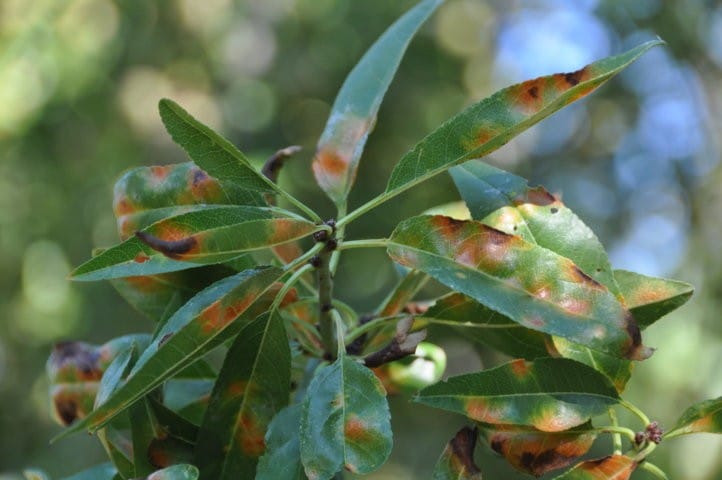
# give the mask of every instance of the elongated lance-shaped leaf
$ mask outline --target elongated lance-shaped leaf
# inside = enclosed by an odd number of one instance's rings
[[[283,270],[273,267],[267,267],[245,271],[217,282],[198,294],[174,314],[157,334],[150,346],[145,350],[131,372],[125,384],[120,388],[99,408],[61,434],[62,436],[84,429],[96,430],[163,382],[189,365],[216,346],[224,331],[236,328],[254,319],[269,307],[271,300],[263,296],[283,274]]]
[[[328,122],[320,138],[313,166],[314,175],[319,185],[336,204],[344,203],[355,178],[359,161],[369,134],[375,125],[377,114],[384,96],[396,72],[409,43],[420,27],[444,0],[423,0],[399,19],[373,44],[346,79],[333,105]]]
[[[530,362],[519,359],[488,370],[454,377],[420,391],[416,401],[429,406],[463,414],[472,420],[497,425],[501,424],[530,426],[544,432],[558,432],[581,425],[619,401],[618,392],[603,375],[590,367],[572,360],[561,358],[541,358]]]
[[[472,160],[449,170],[451,175],[473,218],[509,234],[518,234],[531,242],[572,260],[582,271],[619,297],[619,292],[606,251],[591,229],[557,198],[541,186],[530,188],[525,179],[486,164],[479,160]],[[492,223],[485,218],[493,215]]]
[[[298,203],[290,195],[252,166],[244,154],[230,142],[207,126],[201,123],[176,103],[168,99],[162,99],[159,103],[159,110],[161,118],[167,130],[175,142],[183,148],[194,162],[209,175],[215,178],[223,185],[232,184],[241,189],[262,194],[277,194],[290,200],[295,204]]]
[[[504,457],[515,469],[538,477],[547,472],[565,467],[587,452],[591,447],[597,435],[589,423],[573,429],[557,432],[542,432],[533,428],[507,425],[496,425],[480,424],[481,435],[485,438],[493,450]]]
[[[694,291],[694,287],[688,283],[660,278],[651,277],[636,273],[622,270],[615,270],[614,275],[623,294],[628,307],[632,313],[640,328],[644,329],[672,311],[678,308],[688,301]]]
[[[300,456],[300,448],[299,429],[302,408],[302,404],[294,404],[283,409],[275,416],[269,425],[265,438],[266,446],[266,451],[260,459],[257,467],[256,480],[305,480],[306,478]]]
[[[116,478],[117,472],[114,466],[110,463],[102,463],[104,464],[97,465],[88,469],[73,475],[63,478],[63,480],[115,480]]]
[[[414,146],[399,162],[391,174],[386,190],[386,195],[395,195],[453,166],[470,159],[482,157],[501,147],[511,139],[563,107],[587,95],[625,68],[650,48],[663,42],[659,41],[650,41],[620,55],[606,58],[570,73],[562,73],[538,78],[508,87],[470,107],[445,123]]]
[[[219,479],[255,478],[258,459],[265,451],[265,435],[272,418],[289,402],[291,356],[285,329],[281,317],[277,315],[263,315],[248,325],[239,333],[227,354],[211,397],[210,403],[200,428],[194,463],[201,470],[201,479]]]
[[[150,454],[150,446],[154,439],[160,437],[160,429],[156,421],[150,405],[147,395],[131,405],[128,410],[131,426],[134,464],[134,476],[139,477],[148,475],[157,470],[157,466],[152,464],[152,458]]]
[[[481,471],[474,462],[474,451],[478,435],[476,430],[468,427],[464,427],[451,439],[442,453],[434,468],[432,475],[432,480],[482,480]]]
[[[447,325],[451,322],[459,325],[453,327],[462,334],[465,338],[488,346],[515,358],[524,358],[529,360],[537,358],[550,356],[551,337],[541,332],[524,327],[501,314],[490,309],[469,297],[459,293],[451,293],[437,300],[434,305],[416,319],[420,321],[427,321],[431,323],[442,322]]]
[[[389,316],[396,315],[403,311],[404,307],[408,304],[425,284],[428,280],[428,276],[423,272],[411,270],[407,273],[398,283],[388,296],[383,301],[377,310],[377,317]]]
[[[460,221],[441,216],[419,216],[400,223],[389,240],[388,252],[392,259],[404,266],[421,270],[447,286],[470,297],[526,327],[565,338],[611,355],[632,359],[645,359],[651,354],[641,343],[641,335],[630,314],[610,291],[587,275],[570,260],[515,236],[474,221]]]
[[[209,204],[230,204],[267,206],[261,194],[251,191],[229,182],[222,183],[209,175],[191,162],[170,165],[138,167],[128,171],[119,178],[114,187],[113,209],[118,223],[118,230],[122,240],[131,237],[134,232],[162,219]]]
[[[391,452],[392,440],[389,409],[384,388],[381,383],[368,368],[342,354],[335,362],[317,370],[307,390],[300,425],[300,452],[306,475],[311,480],[327,480],[343,469],[358,474],[364,474],[376,470],[385,462]]]
[[[690,407],[681,416],[674,427],[667,435],[677,435],[695,433],[722,433],[722,396],[718,398],[704,401]]]
[[[631,476],[638,464],[632,458],[621,455],[612,455],[598,459],[585,461],[579,464],[569,471],[555,478],[554,480],[629,480]]]
[[[137,233],[135,237],[104,251],[79,267],[71,273],[71,279],[88,281],[144,275],[150,275],[187,269],[206,263],[219,263],[238,257],[245,252],[269,247],[307,236],[320,228],[316,225],[291,213],[280,209],[239,206],[217,206],[199,211],[191,212],[159,221]]]
[[[619,299],[624,299],[614,277],[606,251],[591,229],[557,198],[542,187],[531,188],[523,178],[488,165],[478,160],[472,160],[450,170],[453,179],[473,218],[507,233],[520,235],[527,241],[539,245],[573,261],[583,272],[604,286]],[[561,355],[588,364],[607,375],[621,393],[631,375],[632,363],[594,350],[557,336],[553,341],[557,351]]]

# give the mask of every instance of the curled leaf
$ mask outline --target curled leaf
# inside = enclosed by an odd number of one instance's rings
[[[449,442],[435,466],[432,476],[432,480],[481,480],[482,478],[480,470],[474,461],[474,451],[477,439],[477,430],[467,427],[463,427]]]

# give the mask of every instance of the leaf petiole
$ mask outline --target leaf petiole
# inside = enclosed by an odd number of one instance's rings
[[[627,409],[641,420],[645,427],[651,423],[648,417],[638,408],[636,406],[625,400],[621,399],[620,401],[620,405]]]
[[[639,468],[645,470],[654,476],[662,480],[669,480],[669,478],[664,471],[655,465],[646,461],[641,464]]]
[[[378,239],[368,239],[356,240],[345,242],[340,243],[337,250],[343,250],[359,248],[386,248],[388,245],[388,239],[384,238]]]
[[[621,442],[621,435],[624,435],[629,441],[633,443],[635,439],[635,432],[631,429],[624,427],[613,425],[609,426],[603,426],[595,428],[595,430],[601,433],[609,433],[615,435],[615,445],[614,443],[615,454],[621,454],[622,443]],[[619,440],[617,443],[617,438]]]

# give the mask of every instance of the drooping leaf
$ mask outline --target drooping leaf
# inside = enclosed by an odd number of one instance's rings
[[[228,352],[211,397],[210,403],[201,425],[194,463],[201,470],[201,478],[216,479],[254,478],[258,459],[265,451],[265,435],[272,418],[289,402],[291,357],[285,328],[279,315],[263,315],[245,327],[239,334]]]
[[[63,480],[114,480],[117,472],[111,463],[103,463],[73,475],[64,478]]]
[[[651,354],[642,344],[639,330],[628,312],[610,291],[587,275],[568,259],[515,236],[474,221],[460,221],[441,216],[420,216],[401,222],[390,238],[388,252],[392,259],[401,265],[421,270],[447,286],[466,295],[528,328],[564,337],[598,351],[629,359],[643,359]]]
[[[551,337],[541,332],[527,328],[488,308],[465,295],[458,293],[451,293],[437,300],[435,304],[418,319],[432,323],[439,322],[459,324],[453,327],[462,334],[466,339],[486,345],[515,358],[524,358],[530,360],[540,357],[550,356],[549,346],[551,341]]]
[[[722,433],[722,396],[718,398],[704,401],[690,407],[686,410],[678,420],[673,429],[666,435],[678,435],[694,433]]]
[[[629,480],[631,475],[638,465],[632,458],[621,455],[612,455],[599,459],[586,461],[579,464],[569,471],[555,478],[555,480]]]
[[[606,251],[591,229],[557,198],[542,187],[530,188],[525,179],[486,164],[478,160],[472,160],[449,170],[453,179],[473,218],[507,233],[520,235],[529,241],[569,259],[587,275],[618,296],[619,292]]]
[[[183,148],[194,162],[205,172],[219,181],[222,185],[231,184],[243,190],[261,194],[277,194],[290,199],[290,195],[253,167],[243,153],[236,148],[233,144],[193,117],[176,103],[168,99],[162,99],[159,103],[159,110],[161,118],[167,130],[175,142]]]
[[[628,307],[632,313],[640,328],[645,328],[672,311],[678,308],[688,301],[694,290],[693,286],[684,282],[646,276],[637,273],[621,270],[615,270],[614,275],[623,294]]]
[[[129,238],[134,232],[142,229],[161,219],[213,204],[228,204],[266,206],[261,194],[248,190],[229,182],[220,182],[209,175],[192,162],[159,166],[141,166],[128,171],[119,178],[114,187],[113,209],[117,220],[119,234],[122,240]]]
[[[196,267],[200,264],[221,263],[238,257],[245,252],[269,247],[310,235],[320,227],[291,213],[280,209],[239,206],[216,206],[201,211],[191,212],[159,221],[137,233],[135,237],[106,250],[75,269],[71,274],[71,279],[85,281],[100,280],[171,272]]]
[[[530,426],[544,432],[558,432],[581,425],[594,416],[605,412],[609,406],[619,402],[618,392],[603,375],[586,365],[565,358],[540,358],[530,362],[519,359],[488,370],[454,377],[426,388],[419,393],[415,401],[429,406],[463,414],[472,420],[496,425],[500,424]]]
[[[374,44],[357,64],[346,79],[333,105],[328,122],[320,139],[313,165],[313,169],[317,182],[332,200],[338,204],[344,202],[355,179],[359,161],[368,136],[375,124],[379,107],[411,40],[420,27],[440,4],[444,0],[423,0],[395,22]]]
[[[556,432],[543,432],[530,427],[523,427],[507,425],[498,425],[480,424],[481,433],[494,451],[501,455],[516,469],[535,476],[540,476],[547,472],[565,467],[587,452],[591,447],[597,435],[588,424],[573,429]]]
[[[306,474],[310,480],[327,480],[343,469],[358,474],[368,473],[380,467],[389,456],[392,445],[392,438],[389,409],[384,389],[380,382],[368,368],[345,356],[341,356],[333,363],[317,370],[307,390],[300,425],[300,446],[301,458]]]
[[[299,424],[300,426],[302,405],[294,404],[283,409],[275,416],[269,425],[265,438],[266,448],[264,455],[260,457],[257,469],[256,480],[305,480],[306,478],[300,456]]]
[[[272,300],[263,296],[283,274],[282,269],[267,267],[245,271],[216,283],[199,293],[174,314],[157,334],[150,346],[145,350],[131,372],[126,383],[120,388],[101,406],[84,419],[65,431],[63,435],[87,428],[94,431],[167,379],[192,363],[218,344],[218,340],[228,330],[237,331],[268,308]]]
[[[625,68],[651,47],[659,45],[662,41],[650,41],[622,54],[600,60],[574,72],[537,78],[504,89],[468,108],[445,123],[414,146],[398,163],[392,173],[386,189],[386,196],[395,195],[453,166],[470,159],[483,157],[504,145],[509,140],[563,107],[587,95]]]
[[[450,440],[435,466],[432,475],[432,480],[482,480],[481,471],[475,463],[473,458],[477,437],[477,430],[468,427],[464,427]]]

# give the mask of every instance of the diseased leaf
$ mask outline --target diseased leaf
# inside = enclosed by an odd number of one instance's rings
[[[257,469],[256,480],[306,480],[306,476],[300,458],[300,449],[299,428],[300,427],[302,404],[294,404],[283,409],[275,416],[269,425],[265,438],[266,448],[264,455],[260,457]]]
[[[694,290],[693,286],[684,282],[646,276],[637,273],[621,270],[615,270],[614,274],[629,308],[640,328],[645,328],[652,324],[662,317],[686,303],[692,295]]]
[[[160,436],[160,430],[157,424],[149,403],[148,397],[145,397],[129,406],[128,412],[130,419],[132,437],[134,468],[134,473],[135,477],[147,476],[156,471],[157,466],[152,463],[152,458],[150,454],[150,446],[153,441]]]
[[[277,268],[267,267],[245,271],[216,283],[199,293],[174,314],[157,334],[150,346],[145,350],[131,372],[126,383],[113,394],[102,406],[60,435],[64,435],[86,428],[94,431],[167,379],[189,365],[219,344],[219,339],[228,338],[221,335],[229,331],[236,332],[268,308],[272,300],[263,296],[285,272]]]
[[[543,432],[532,428],[507,425],[496,425],[480,424],[481,433],[494,451],[501,455],[516,469],[538,477],[547,472],[565,467],[587,452],[591,447],[597,435],[591,428],[589,423],[573,429],[557,432]]]
[[[141,166],[128,171],[119,178],[114,187],[113,210],[117,220],[118,230],[122,240],[129,238],[134,232],[142,229],[161,219],[214,204],[231,204],[261,206],[267,206],[261,194],[227,182],[222,183],[209,175],[192,162],[159,166]]]
[[[359,161],[368,136],[375,124],[379,107],[399,65],[409,43],[419,28],[440,4],[444,0],[423,0],[395,22],[374,44],[356,65],[344,82],[333,105],[328,122],[320,139],[313,165],[313,169],[317,182],[333,201],[338,204],[344,202],[355,179]]]
[[[638,465],[632,458],[620,455],[612,455],[599,459],[586,461],[579,464],[569,471],[560,476],[554,478],[556,480],[629,480],[631,475]]]
[[[553,347],[559,355],[588,365],[608,377],[619,393],[623,392],[627,383],[631,377],[634,365],[631,361],[611,356],[601,352],[591,350],[584,346],[567,340],[561,337],[552,337]]]
[[[650,48],[663,42],[660,41],[650,41],[623,54],[603,59],[574,72],[542,77],[505,88],[486,99],[468,108],[445,123],[414,146],[398,163],[392,173],[386,189],[387,196],[397,194],[453,166],[470,159],[483,157],[504,145],[509,140],[563,107],[587,95],[625,68]]]
[[[527,328],[488,308],[465,295],[458,293],[451,293],[437,300],[435,304],[425,313],[416,319],[423,321],[427,321],[431,323],[442,322],[446,325],[450,323],[456,323],[455,329],[466,339],[486,345],[515,358],[524,358],[530,360],[537,358],[550,356],[551,337],[541,332]]]
[[[307,236],[320,228],[316,225],[282,209],[239,206],[217,206],[200,211],[192,212],[159,221],[137,233],[135,237],[106,250],[77,268],[70,275],[73,280],[90,281],[171,272],[196,267],[200,264],[222,263],[238,257],[245,252],[269,247]]]
[[[481,471],[474,462],[473,456],[477,438],[477,430],[465,426],[450,440],[436,464],[432,474],[432,480],[482,480]]]
[[[210,403],[200,428],[194,463],[201,470],[201,478],[215,480],[245,478],[255,478],[257,460],[265,451],[265,435],[272,418],[289,402],[291,357],[285,329],[279,316],[263,315],[242,329],[228,352],[211,397]]]
[[[583,272],[570,260],[515,236],[474,221],[460,221],[441,216],[420,216],[401,222],[390,238],[388,252],[392,259],[404,266],[421,270],[451,288],[466,295],[528,328],[559,336],[611,355],[632,359],[644,359],[652,353],[642,346],[639,330],[628,312],[611,292]]]
[[[703,401],[688,408],[677,421],[674,427],[667,435],[672,436],[694,433],[722,433],[722,397],[717,397],[719,398]]]
[[[197,120],[176,103],[168,99],[162,99],[159,103],[159,110],[161,118],[167,130],[175,142],[183,148],[194,162],[205,172],[219,181],[222,185],[231,184],[240,189],[261,194],[277,194],[290,199],[290,195],[253,167],[243,153],[236,148],[233,144],[211,129]]]
[[[343,469],[358,474],[364,474],[376,470],[385,462],[391,452],[392,440],[389,408],[383,386],[368,368],[345,356],[341,356],[333,363],[317,370],[308,388],[303,406],[300,427],[300,452],[306,475],[311,480],[327,480]]]
[[[478,160],[472,160],[449,170],[453,179],[473,218],[504,232],[521,236],[526,240],[568,258],[587,275],[610,290],[614,295],[620,296],[606,251],[591,229],[557,198],[541,186],[530,188],[525,179],[486,164]]]
[[[616,390],[602,374],[583,364],[563,358],[540,358],[530,362],[518,359],[489,370],[453,377],[444,382],[423,389],[415,400],[425,405],[463,414],[472,420],[495,425],[499,424],[529,426],[544,432],[558,432],[582,425],[596,415],[606,412],[609,406],[618,403],[619,397]]]

